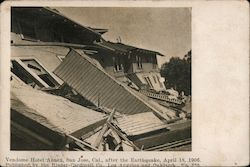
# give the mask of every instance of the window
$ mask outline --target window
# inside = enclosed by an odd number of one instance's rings
[[[158,75],[157,78],[161,88],[163,88],[163,85],[161,81],[160,82],[160,77]]]
[[[113,56],[114,72],[115,71],[116,72],[124,70],[123,69],[123,63],[122,65],[120,56]]]
[[[142,69],[142,60],[140,56],[136,56],[136,61],[138,69]]]
[[[154,70],[155,69],[157,68],[157,62],[155,56],[151,56],[151,62]]]
[[[156,77],[154,76],[153,75],[154,82],[157,83]]]
[[[49,87],[53,88],[59,85],[59,84],[45,68],[39,63],[34,59],[30,58],[32,59],[16,59],[12,60],[12,66],[11,71],[17,76],[24,82],[27,84],[32,86],[33,87],[37,87],[41,88],[44,87],[48,88]]]
[[[153,88],[153,86],[151,82],[149,77],[144,77],[146,81],[150,87],[151,88]]]
[[[13,60],[12,62],[12,66],[11,71],[12,72],[25,83],[28,85],[32,86],[33,88],[36,87],[41,88],[45,86],[41,83],[31,74],[21,65],[17,61]]]

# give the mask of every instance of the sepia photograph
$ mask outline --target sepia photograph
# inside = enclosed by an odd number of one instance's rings
[[[75,0],[71,1],[57,0],[44,1],[38,0],[6,0],[0,4],[0,153],[0,166],[13,167],[140,167],[197,166],[249,166],[249,145],[249,41],[249,2],[244,0],[222,1],[193,0],[181,1],[164,0],[159,1],[119,0]]]
[[[50,150],[73,151],[192,151],[192,141],[191,128],[192,120],[191,59],[192,55],[191,40],[191,20],[192,8],[186,7],[177,7],[173,8],[165,7],[55,7],[27,7],[22,6],[18,7],[11,7],[11,47],[10,66],[11,70],[10,83],[11,119],[10,124],[10,150]]]

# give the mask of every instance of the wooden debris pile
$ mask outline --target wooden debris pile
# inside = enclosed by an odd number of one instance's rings
[[[92,131],[82,136],[80,140],[72,136],[67,136],[73,141],[68,145],[68,149],[71,150],[95,151],[137,151],[142,150],[136,146],[133,142],[128,139],[124,133],[122,133],[120,129],[114,124],[113,119],[116,111],[114,108],[113,110],[110,114],[105,124],[101,127],[99,127]]]

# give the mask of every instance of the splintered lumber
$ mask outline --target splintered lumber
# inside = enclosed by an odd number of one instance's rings
[[[134,142],[132,142],[123,134],[112,125],[113,124],[107,123],[108,127],[109,127],[116,132],[119,136],[130,144],[135,150],[139,151],[140,150],[137,146],[132,143]]]
[[[102,126],[97,127],[99,128],[94,129],[94,130],[87,133],[81,136],[81,139],[84,140],[92,136],[96,133],[98,133],[98,130],[99,132],[102,128]]]
[[[108,130],[104,133],[103,137],[107,137],[111,132],[113,130],[110,129]]]
[[[111,129],[111,133],[117,143],[117,144],[121,143],[121,139],[120,138],[117,134],[117,133],[112,130]]]
[[[106,125],[105,123],[101,131],[96,139],[96,140],[93,144],[94,147],[99,148],[99,146],[102,140],[105,133],[108,129],[107,123],[111,122],[113,120],[114,112],[115,114],[115,109],[113,109],[113,110],[109,116],[107,120],[107,121]]]
[[[107,118],[107,123],[111,122],[113,119],[113,117],[116,111],[114,108],[110,115],[108,119]]]
[[[75,141],[80,143],[83,144],[83,145],[88,147],[96,151],[97,151],[97,149],[89,144],[71,135],[67,134],[66,136],[67,136]]]
[[[108,128],[107,124],[105,124],[97,137],[94,143],[93,142],[93,146],[98,148],[102,140],[103,136],[108,129]]]

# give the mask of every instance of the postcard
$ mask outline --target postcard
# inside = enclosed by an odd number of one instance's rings
[[[233,1],[38,1],[6,1],[1,4],[1,78],[0,86],[1,94],[0,131],[1,136],[0,152],[0,165],[12,167],[88,167],[109,166],[120,167],[211,166],[249,166],[249,6],[248,1]]]

